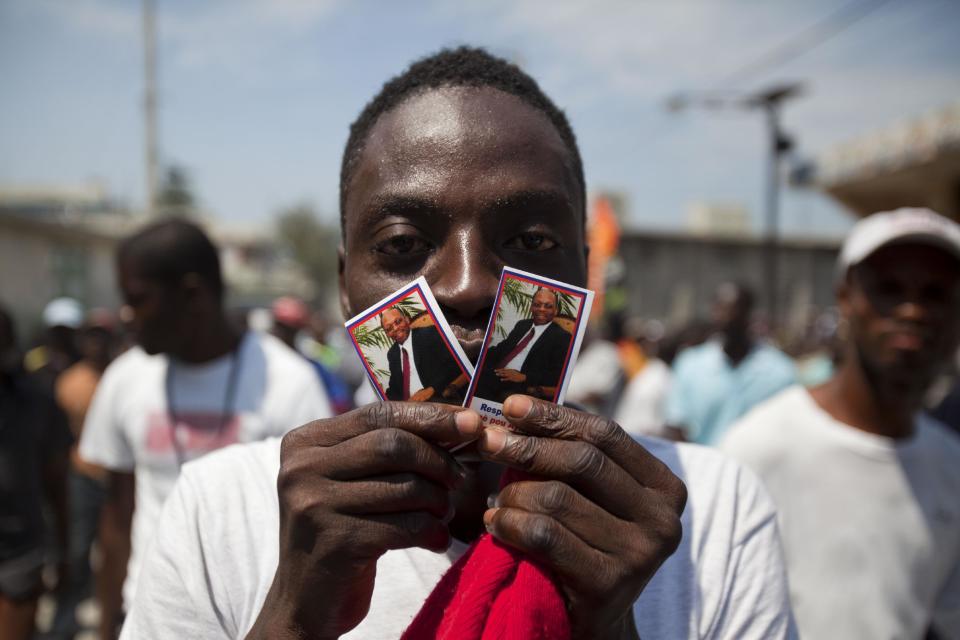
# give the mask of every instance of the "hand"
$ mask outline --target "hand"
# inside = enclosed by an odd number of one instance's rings
[[[433,550],[445,550],[451,541],[447,523],[452,515],[451,491],[465,479],[465,470],[440,446],[474,440],[482,430],[478,413],[458,407],[430,403],[379,402],[330,419],[314,421],[285,435],[281,449],[281,464],[277,482],[280,510],[280,537],[279,562],[270,591],[248,638],[335,638],[355,627],[368,611],[374,583],[377,559],[388,550],[421,546]]]
[[[501,369],[495,369],[494,372],[501,381],[521,383],[526,381],[526,375],[514,369],[509,369],[503,368]]]
[[[630,628],[632,605],[664,561],[675,551],[682,537],[680,518],[686,502],[686,488],[679,478],[610,420],[520,395],[512,395],[504,403],[504,414],[517,432],[486,429],[478,444],[478,451],[486,459],[529,472],[544,480],[513,482],[500,492],[493,507],[484,513],[484,523],[493,536],[541,561],[557,578],[567,600],[575,637],[619,637],[636,631]]]
[[[435,392],[433,387],[427,387],[419,390],[410,396],[409,401],[414,402],[425,402],[432,398]]]

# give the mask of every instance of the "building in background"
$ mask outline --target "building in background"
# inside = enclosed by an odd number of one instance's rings
[[[674,232],[633,230],[624,232],[620,240],[620,256],[625,266],[623,287],[628,292],[626,313],[661,320],[669,327],[678,328],[695,319],[708,317],[712,294],[722,282],[740,281],[758,290],[762,289],[765,260],[763,238],[748,235],[732,236],[728,234],[706,235]],[[779,303],[786,333],[795,334],[802,331],[816,315],[833,305],[836,261],[841,239],[788,237],[781,240],[779,254]]]
[[[13,312],[24,337],[29,337],[39,327],[42,310],[51,299],[67,295],[78,300],[87,308],[97,307],[118,308],[121,303],[114,273],[114,250],[121,239],[146,222],[144,217],[119,205],[98,185],[74,188],[0,189],[0,298]],[[219,247],[228,289],[228,305],[236,307],[268,307],[273,299],[284,294],[293,294],[309,300],[313,297],[314,286],[298,266],[284,253],[270,225],[248,226],[207,219],[204,224]]]
[[[909,121],[896,124],[886,129],[837,145],[817,160],[811,177],[813,186],[820,189],[859,216],[906,206],[926,207],[960,221],[960,101],[946,107]]]

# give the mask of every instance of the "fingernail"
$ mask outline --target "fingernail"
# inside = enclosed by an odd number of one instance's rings
[[[475,435],[480,425],[480,418],[478,414],[469,410],[465,410],[455,414],[454,418],[457,430],[463,435]]]
[[[484,525],[488,532],[492,533],[493,527],[493,520],[495,515],[498,510],[497,508],[492,508],[484,512],[483,517],[483,521]]]
[[[494,429],[485,429],[480,445],[482,449],[491,454],[498,454],[506,447],[508,436],[506,432]]]
[[[488,508],[493,508],[497,506],[498,493],[492,493],[488,495],[486,503]]]
[[[532,401],[529,397],[521,395],[515,395],[508,398],[505,403],[503,409],[504,413],[510,417],[517,418],[525,418],[530,412],[533,405]]]

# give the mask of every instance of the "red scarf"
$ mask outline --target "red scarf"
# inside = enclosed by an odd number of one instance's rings
[[[569,620],[563,597],[547,572],[520,552],[496,540],[485,532],[445,574],[427,599],[401,640],[569,640],[571,635]],[[518,474],[507,470],[501,482],[502,487],[519,478]]]

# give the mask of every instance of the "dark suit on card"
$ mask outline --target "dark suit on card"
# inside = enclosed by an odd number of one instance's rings
[[[435,392],[430,401],[449,401],[441,398],[441,394],[462,372],[458,363],[444,342],[437,328],[432,325],[411,329],[410,340],[412,355],[423,388],[432,387]],[[387,352],[390,375],[386,396],[390,400],[403,400],[403,380],[401,350],[398,344],[394,343]],[[421,389],[410,388],[411,395]]]
[[[502,360],[511,353],[533,326],[532,318],[518,322],[504,340],[489,350],[484,362],[477,387],[476,396],[501,403],[509,395],[515,393],[528,393],[531,387],[554,387],[559,385],[563,367],[573,336],[554,322],[551,322],[531,347],[519,371],[527,377],[523,383],[500,381],[493,369],[501,368]]]

